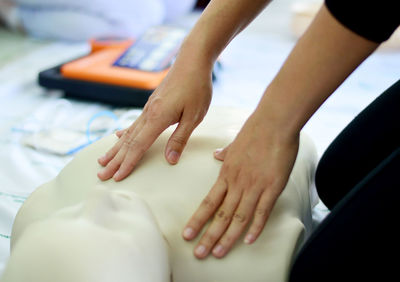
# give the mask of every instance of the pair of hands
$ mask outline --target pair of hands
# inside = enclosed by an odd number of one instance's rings
[[[233,142],[227,147],[214,153],[214,157],[224,162],[216,182],[189,221],[183,231],[184,240],[192,240],[199,234],[207,222],[212,219],[211,223],[195,248],[194,253],[197,258],[204,258],[211,252],[215,257],[220,258],[226,255],[252,220],[243,242],[250,244],[254,242],[260,234],[276,201],[286,184],[293,166],[298,150],[298,135],[294,138],[280,138],[281,134],[267,121],[260,110],[251,115]],[[152,95],[144,108],[142,115],[127,129],[117,132],[119,140],[98,162],[105,167],[98,173],[98,177],[103,180],[112,178],[118,182],[128,176],[147,150],[168,126],[178,123],[177,127],[169,139],[165,151],[165,157],[170,164],[176,164],[192,132],[205,116],[211,100],[212,84],[210,71],[180,69],[176,66],[169,73],[162,83]]]

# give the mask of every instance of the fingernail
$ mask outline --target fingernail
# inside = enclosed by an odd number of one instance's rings
[[[247,234],[244,240],[244,243],[247,244],[251,244],[253,241],[254,243],[255,237],[253,234]]]
[[[175,151],[170,151],[168,155],[168,159],[171,163],[175,163],[178,162],[179,158],[179,153]]]
[[[183,234],[184,238],[189,239],[191,239],[192,238],[194,234],[194,230],[192,228],[188,227],[189,228],[185,228]]]
[[[106,156],[104,155],[100,157],[97,159],[101,161],[104,160]]]
[[[224,249],[222,245],[218,244],[213,250],[213,254],[217,256],[219,256],[223,255],[223,253]]]
[[[218,153],[222,152],[223,149],[221,148],[219,148],[215,150],[215,154],[220,154]]]
[[[195,250],[195,254],[199,256],[203,256],[204,255],[206,250],[205,246],[201,245],[197,246]]]

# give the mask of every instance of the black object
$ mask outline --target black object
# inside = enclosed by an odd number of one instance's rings
[[[95,82],[73,79],[63,77],[60,71],[63,64],[57,66],[40,72],[38,78],[38,82],[40,86],[50,89],[62,90],[64,93],[66,98],[70,98],[90,101],[101,102],[115,106],[130,107],[144,107],[149,97],[155,89],[147,90],[149,89],[142,89]],[[212,80],[215,81],[218,71],[222,68],[221,64],[218,60],[214,66],[212,74]]]
[[[209,4],[210,0],[198,0],[196,4],[195,8],[198,8],[203,9]]]
[[[400,98],[400,79],[376,99],[355,118],[336,138],[327,149],[319,162],[316,173],[316,188],[321,199],[332,211],[317,228],[302,248],[294,261],[289,282],[338,281],[398,281],[398,256],[400,232],[397,226],[399,215],[398,204],[400,196],[400,125],[399,120]]]
[[[346,27],[359,35],[369,40],[380,43],[388,39],[400,24],[400,0],[351,0],[325,0],[325,5],[334,17]]]
[[[63,77],[60,71],[62,64],[60,65],[40,72],[38,78],[38,82],[40,86],[51,89],[58,89],[64,91],[65,97],[106,103],[115,106],[124,106],[143,107],[154,90],[149,90],[126,87],[102,83],[71,79]]]

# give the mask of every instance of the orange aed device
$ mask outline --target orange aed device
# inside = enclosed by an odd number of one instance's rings
[[[142,107],[154,90],[161,82],[166,75],[186,34],[183,28],[169,26],[157,26],[150,29],[135,41],[124,38],[101,38],[90,41],[91,49],[90,54],[39,73],[39,84],[46,88],[63,90],[68,97],[90,100],[121,106],[135,106]]]

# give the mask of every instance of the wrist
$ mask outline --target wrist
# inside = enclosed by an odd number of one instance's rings
[[[189,35],[189,37],[185,39],[181,46],[175,62],[178,64],[183,65],[187,67],[192,67],[198,69],[205,69],[211,71],[216,60],[216,56],[213,51],[204,44],[201,40],[197,39],[191,39]]]
[[[264,129],[276,136],[278,142],[297,139],[303,126],[303,119],[299,114],[299,112],[295,105],[290,103],[291,101],[286,100],[283,95],[278,94],[279,89],[273,90],[273,85],[270,85],[265,92],[253,115],[258,120],[260,124],[263,124]]]

